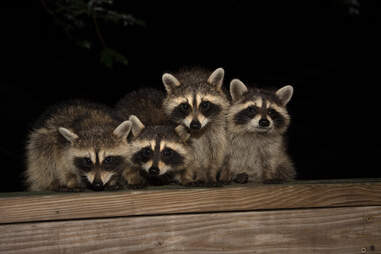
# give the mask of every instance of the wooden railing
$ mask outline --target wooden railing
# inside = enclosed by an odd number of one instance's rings
[[[0,193],[0,253],[190,253],[344,253],[381,253],[381,179],[368,180],[311,181],[296,182],[279,185],[258,185],[254,184],[226,186],[222,188],[184,188],[172,186],[151,188],[137,191],[69,193]]]

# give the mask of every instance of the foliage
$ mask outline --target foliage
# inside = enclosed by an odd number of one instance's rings
[[[97,50],[99,56],[100,62],[108,68],[112,68],[115,62],[125,65],[128,63],[126,57],[115,49],[107,45],[103,34],[100,28],[102,24],[126,27],[135,26],[144,26],[144,22],[136,18],[132,15],[121,12],[115,9],[114,0],[40,0],[45,10],[53,16],[57,24],[62,28],[66,35],[80,47],[90,50]],[[89,31],[93,31],[89,35]]]

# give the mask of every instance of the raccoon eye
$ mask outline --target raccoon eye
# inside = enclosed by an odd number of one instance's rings
[[[247,108],[249,113],[252,114],[256,114],[257,113],[257,109],[253,106],[251,106]]]
[[[189,104],[185,103],[181,103],[183,104],[180,104],[180,108],[182,112],[186,113],[189,109]]]
[[[270,108],[269,110],[268,108],[267,114],[271,117],[275,116],[276,115],[276,111],[274,109]]]
[[[203,110],[208,110],[210,106],[210,102],[208,101],[203,101],[200,105]]]
[[[168,158],[169,158],[173,155],[173,151],[170,149],[167,148],[163,150],[162,153],[163,157]]]
[[[149,148],[144,148],[142,151],[142,153],[143,157],[148,158],[150,158],[152,154],[152,150]]]
[[[90,158],[82,157],[75,157],[73,162],[76,167],[81,170],[87,172],[91,171],[93,164]]]
[[[85,157],[83,160],[85,166],[90,167],[92,166],[92,162],[90,158]]]
[[[112,163],[114,158],[111,156],[107,156],[103,161],[104,164],[108,164]]]

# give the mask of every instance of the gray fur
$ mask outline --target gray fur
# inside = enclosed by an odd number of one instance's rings
[[[233,102],[237,101],[240,97],[241,98],[244,93],[248,91],[247,87],[245,86],[243,82],[238,79],[233,79],[230,84],[230,92]]]
[[[133,116],[135,123],[142,127],[137,134],[132,136],[129,142],[128,153],[128,167],[138,171],[144,171],[148,174],[149,167],[155,166],[159,168],[160,172],[158,176],[160,177],[166,174],[170,174],[175,179],[179,181],[181,179],[185,169],[191,166],[195,160],[193,148],[191,144],[187,141],[189,137],[185,130],[181,126],[165,125],[152,125],[146,126],[135,116]],[[184,159],[181,164],[173,166],[165,163],[162,159],[159,147],[164,144],[170,144],[169,148],[182,155]],[[151,159],[144,163],[140,161],[135,162],[134,157],[139,151],[147,146],[153,149],[153,157],[157,160]],[[148,164],[147,168],[144,168],[144,164]],[[144,186],[147,182],[140,183]],[[166,168],[161,168],[161,165]],[[153,147],[150,147],[152,143]],[[169,146],[165,146],[164,149]]]
[[[234,99],[227,115],[227,131],[229,143],[228,156],[228,166],[223,173],[227,179],[234,180],[240,173],[245,173],[249,176],[248,180],[252,182],[260,182],[287,181],[295,178],[296,174],[293,164],[286,150],[286,145],[283,136],[289,124],[289,117],[285,106],[292,96],[292,87],[283,88],[272,95],[270,91],[250,88],[246,89],[247,92],[239,92],[245,90],[243,86],[247,87],[241,81],[237,90],[237,82],[232,82],[230,88],[231,94]],[[263,104],[270,102],[270,107],[278,108],[283,119],[284,123],[281,127],[277,128],[270,116],[265,113],[261,113],[262,117],[266,117],[270,122],[269,128],[264,131],[252,127],[254,119],[244,124],[237,123],[234,116],[241,111],[244,104],[260,100]],[[263,107],[264,111],[267,107]]]
[[[165,94],[158,90],[146,88],[135,91],[133,91],[124,96],[117,104],[115,108],[118,116],[122,118],[127,118],[132,122],[131,130],[131,134],[128,139],[129,144],[128,153],[128,169],[123,175],[124,179],[133,187],[139,186],[142,187],[148,184],[147,178],[142,177],[138,178],[134,175],[130,176],[129,172],[138,172],[142,170],[141,165],[136,164],[132,159],[133,155],[144,147],[140,147],[142,141],[149,140],[155,142],[159,136],[165,141],[169,141],[177,144],[181,144],[188,148],[190,146],[184,142],[187,140],[187,133],[179,128],[179,135],[175,131],[175,125],[170,124],[162,108],[162,104]],[[173,76],[169,74],[167,75],[163,75],[163,83],[167,84],[166,87],[169,92],[172,87],[176,87],[178,81]],[[176,172],[181,175],[183,168],[180,164],[176,169],[170,169],[171,173]],[[193,152],[188,152],[186,158],[191,158]],[[156,156],[160,157],[157,153]],[[188,161],[193,161],[189,159]]]
[[[116,128],[112,133],[123,140],[127,140],[127,137],[130,132],[132,124],[131,121],[124,121],[118,126]]]
[[[74,143],[77,138],[78,140],[78,135],[77,135],[69,130],[63,127],[59,127],[58,129],[59,133],[71,143],[73,144]]]
[[[212,96],[218,100],[215,104],[220,107],[220,111],[217,115],[205,116],[203,115],[197,105],[193,106],[193,111],[185,117],[193,117],[193,119],[200,117],[205,117],[208,123],[198,131],[191,133],[190,141],[191,141],[194,153],[194,163],[191,164],[180,178],[181,184],[190,184],[193,182],[198,182],[215,183],[217,180],[217,175],[222,166],[225,156],[225,151],[227,146],[226,133],[226,127],[225,114],[229,104],[225,94],[222,89],[224,74],[224,70],[220,68],[211,73],[201,69],[193,69],[181,71],[173,76],[181,83],[177,86],[173,86],[165,99],[163,103],[163,108],[170,120],[176,124],[186,125],[183,118],[173,118],[172,113],[175,102],[190,95],[195,98],[197,94],[203,96]]]
[[[290,101],[293,94],[293,88],[290,84],[279,89],[275,92],[276,96],[281,100],[283,106],[286,106],[289,101]]]
[[[224,76],[224,69],[222,68],[218,68],[210,75],[207,82],[212,85],[218,90],[220,90],[223,84]]]
[[[145,125],[163,125],[168,121],[162,109],[162,104],[165,97],[165,93],[159,90],[151,88],[143,88],[138,90],[129,92],[122,98],[118,101],[115,107],[115,111],[117,116],[119,117],[121,121],[129,119],[130,116],[133,115],[137,116]]]
[[[162,75],[162,81],[164,85],[166,90],[167,90],[167,93],[171,93],[173,89],[174,89],[179,86],[180,86],[180,83],[172,74],[166,73]]]
[[[129,118],[130,122],[132,123],[131,128],[132,135],[135,137],[139,135],[142,130],[143,130],[145,126],[144,125],[140,120],[139,118],[134,115],[131,115]]]
[[[82,190],[86,187],[84,182],[81,180],[83,176],[80,170],[75,166],[73,161],[75,156],[86,154],[90,151],[96,151],[101,149],[105,151],[121,147],[125,147],[126,141],[122,138],[126,136],[129,129],[121,130],[121,125],[127,125],[114,119],[110,110],[106,107],[96,104],[75,101],[70,103],[56,106],[45,114],[44,119],[40,120],[40,124],[30,133],[26,149],[27,157],[26,182],[30,191],[43,191]],[[108,182],[108,186],[114,185],[120,179],[114,178]],[[115,130],[119,135],[114,135]]]

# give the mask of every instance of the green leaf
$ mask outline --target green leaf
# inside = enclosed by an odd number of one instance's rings
[[[127,65],[128,63],[127,59],[121,54],[115,50],[108,48],[104,48],[100,53],[100,62],[106,66],[108,68],[112,69],[113,66],[115,62],[118,63],[120,63],[124,65]]]
[[[83,48],[90,49],[91,47],[91,42],[87,40],[81,40],[83,41],[79,41],[78,40],[77,45]]]

